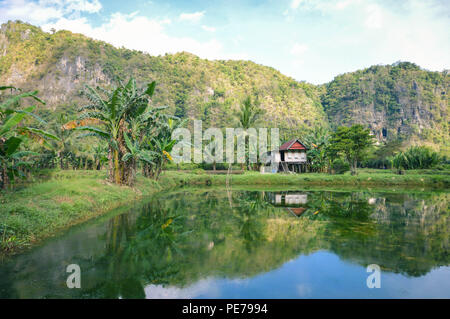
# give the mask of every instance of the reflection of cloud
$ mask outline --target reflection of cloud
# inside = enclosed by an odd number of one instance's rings
[[[296,289],[299,297],[308,297],[312,292],[312,288],[308,285],[304,284],[300,284],[296,286]]]
[[[220,291],[215,280],[211,279],[203,279],[187,287],[181,288],[173,286],[153,285],[154,284],[149,285],[144,288],[146,297],[148,299],[189,299],[198,297],[203,295],[209,298],[220,298]]]

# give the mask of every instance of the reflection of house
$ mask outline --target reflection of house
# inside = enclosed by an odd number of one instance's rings
[[[275,197],[275,203],[277,204],[281,204],[283,203],[287,205],[306,204],[307,200],[307,195],[305,194],[276,194]]]
[[[305,212],[306,210],[306,208],[305,207],[293,208],[287,207],[286,209],[296,216],[298,217],[299,216]]]
[[[306,205],[307,203],[307,194],[292,192],[279,192],[277,193],[268,193],[268,198],[272,205],[279,207],[285,208],[287,210],[295,216],[299,216],[304,213],[307,209]]]
[[[295,172],[297,173],[304,172],[307,159],[306,154],[307,148],[301,141],[297,139],[293,139],[281,145],[281,147],[277,150],[271,151],[267,153],[267,157],[266,161],[265,166],[262,167],[261,172],[265,173],[272,172],[270,173],[283,172]]]

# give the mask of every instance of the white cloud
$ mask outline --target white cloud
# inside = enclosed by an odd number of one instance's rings
[[[208,32],[215,32],[216,30],[216,28],[214,27],[204,25],[200,26],[202,27],[202,29]]]
[[[307,16],[312,12],[320,12],[321,26],[318,32],[314,37],[315,41],[314,48],[307,49],[300,44],[293,46],[290,51],[291,55],[288,66],[283,67],[284,72],[298,79],[305,79],[319,84],[330,80],[337,74],[347,72],[377,64],[390,64],[398,60],[414,62],[424,68],[435,71],[441,71],[450,67],[450,45],[449,38],[450,22],[448,12],[442,2],[435,0],[424,1],[418,0],[409,0],[401,2],[394,2],[371,0],[332,0],[328,1],[312,0],[303,0],[296,3],[296,10],[291,2],[286,17],[294,21],[300,16]],[[306,78],[307,73],[314,74]]]
[[[290,52],[292,55],[299,56],[303,55],[308,49],[308,46],[305,44],[303,44],[295,43],[291,48]]]
[[[100,11],[102,7],[98,0],[41,0],[37,2],[26,0],[5,0],[0,3],[0,22],[5,22],[9,20],[20,20],[34,24],[40,24],[48,22],[52,20],[64,18],[64,16],[82,12],[91,13],[95,13]]]
[[[41,26],[43,30],[48,32],[53,28],[57,30],[67,30],[110,43],[117,47],[124,47],[147,52],[153,55],[162,55],[166,53],[174,53],[184,51],[190,52],[203,58],[214,59],[228,59],[249,58],[246,53],[225,53],[223,44],[215,38],[205,41],[200,41],[190,37],[180,37],[168,35],[165,29],[166,24],[171,24],[171,19],[153,19],[140,15],[137,11],[130,14],[115,13],[108,17],[107,21],[98,26],[94,26],[83,16],[78,13],[92,13],[99,12],[102,7],[98,0],[40,0],[36,2],[28,0],[6,0],[0,3],[0,23],[9,20],[20,20]],[[204,16],[205,11],[181,14],[179,20],[194,22],[198,21]],[[203,29],[209,32],[215,32],[215,27],[203,25]]]
[[[366,15],[365,24],[368,28],[375,29],[379,29],[382,27],[383,21],[383,15],[382,8],[376,4],[369,4],[365,9]]]
[[[290,9],[295,10],[300,8],[306,10],[314,10],[327,11],[331,10],[334,11],[338,10],[342,10],[349,6],[358,3],[362,0],[329,0],[325,1],[321,0],[292,0],[290,4]],[[284,12],[285,16],[289,10]]]
[[[102,7],[101,3],[97,0],[64,0],[66,1],[62,1],[62,3],[66,3],[67,7],[67,10],[72,11],[79,11],[83,12],[94,13],[99,12]],[[54,1],[57,2],[61,2],[59,1]]]
[[[294,68],[298,68],[304,64],[305,62],[305,58],[304,56],[306,52],[307,52],[309,48],[306,44],[294,43],[291,48],[289,53],[293,56],[292,65]]]
[[[201,12],[187,13],[181,13],[179,17],[181,21],[197,22],[201,20],[205,14],[205,11],[199,11]]]
[[[290,6],[293,9],[297,9],[302,1],[303,0],[292,0]]]
[[[70,19],[72,18],[62,18],[55,22],[42,25],[43,31],[49,31],[53,28],[57,30],[67,30],[78,33],[81,33],[87,36],[110,43],[117,47],[125,47],[131,49],[147,52],[153,55],[162,55],[166,53],[173,53],[185,51],[195,54],[203,58],[214,59],[229,59],[248,58],[248,55],[243,53],[237,54],[225,53],[223,44],[215,38],[205,41],[199,41],[190,37],[183,37],[169,36],[165,30],[165,24],[172,22],[168,19],[162,20],[150,19],[135,12],[128,15],[117,13],[112,14],[107,22],[99,26],[92,26],[85,17]],[[137,32],[137,30],[147,30],[144,32]]]
[[[411,1],[405,15],[400,15],[384,10],[379,11],[380,16],[375,15],[372,19],[367,27],[376,27],[373,37],[377,42],[379,48],[383,48],[377,54],[380,59],[384,59],[383,63],[391,63],[397,60],[410,61],[430,70],[441,70],[450,66],[449,22],[449,19],[438,19],[440,12],[433,6],[429,3],[418,1]],[[391,60],[395,57],[394,61]]]

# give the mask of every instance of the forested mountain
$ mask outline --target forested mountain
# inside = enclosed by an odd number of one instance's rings
[[[62,113],[74,116],[78,107],[86,102],[81,94],[84,84],[109,86],[113,84],[117,76],[126,79],[133,75],[141,85],[154,80],[158,83],[153,101],[155,105],[168,105],[169,111],[179,116],[205,120],[205,126],[230,127],[237,125],[235,112],[246,95],[251,95],[259,100],[265,112],[261,125],[289,128],[287,135],[299,135],[309,127],[320,126],[333,127],[355,123],[367,124],[380,141],[396,141],[400,139],[404,144],[415,143],[429,144],[445,153],[450,153],[448,118],[450,75],[446,72],[428,72],[408,62],[384,66],[373,66],[367,69],[338,76],[330,83],[318,86],[294,80],[271,68],[248,61],[208,61],[186,52],[156,56],[122,48],[116,48],[109,44],[66,31],[46,33],[37,27],[19,22],[9,22],[0,28],[0,85],[15,85],[25,90],[37,89],[47,104],[39,109],[40,115],[50,120]]]
[[[322,97],[322,103],[332,127],[362,123],[368,125],[379,141],[392,141],[399,140],[403,142],[439,145],[449,151],[449,118],[448,109],[449,103],[450,75],[446,72],[432,72],[423,70],[417,65],[407,62],[384,66],[373,66],[366,69],[337,76],[334,80],[326,85],[325,93]]]

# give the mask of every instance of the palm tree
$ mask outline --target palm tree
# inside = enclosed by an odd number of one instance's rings
[[[247,96],[244,100],[238,113],[238,117],[239,123],[243,129],[248,129],[253,126],[258,119],[259,117],[262,113],[262,109],[258,108],[260,104],[257,98],[255,101],[252,101],[251,97]]]
[[[259,108],[260,104],[257,98],[253,101],[250,96],[247,96],[242,103],[240,109],[238,113],[238,118],[240,126],[246,131],[251,127],[256,123],[260,116],[264,112]],[[247,146],[249,138],[248,137],[248,133],[246,132],[245,139],[246,150],[245,155],[245,161],[248,166],[248,150]],[[241,169],[245,168],[243,162],[241,165]]]

